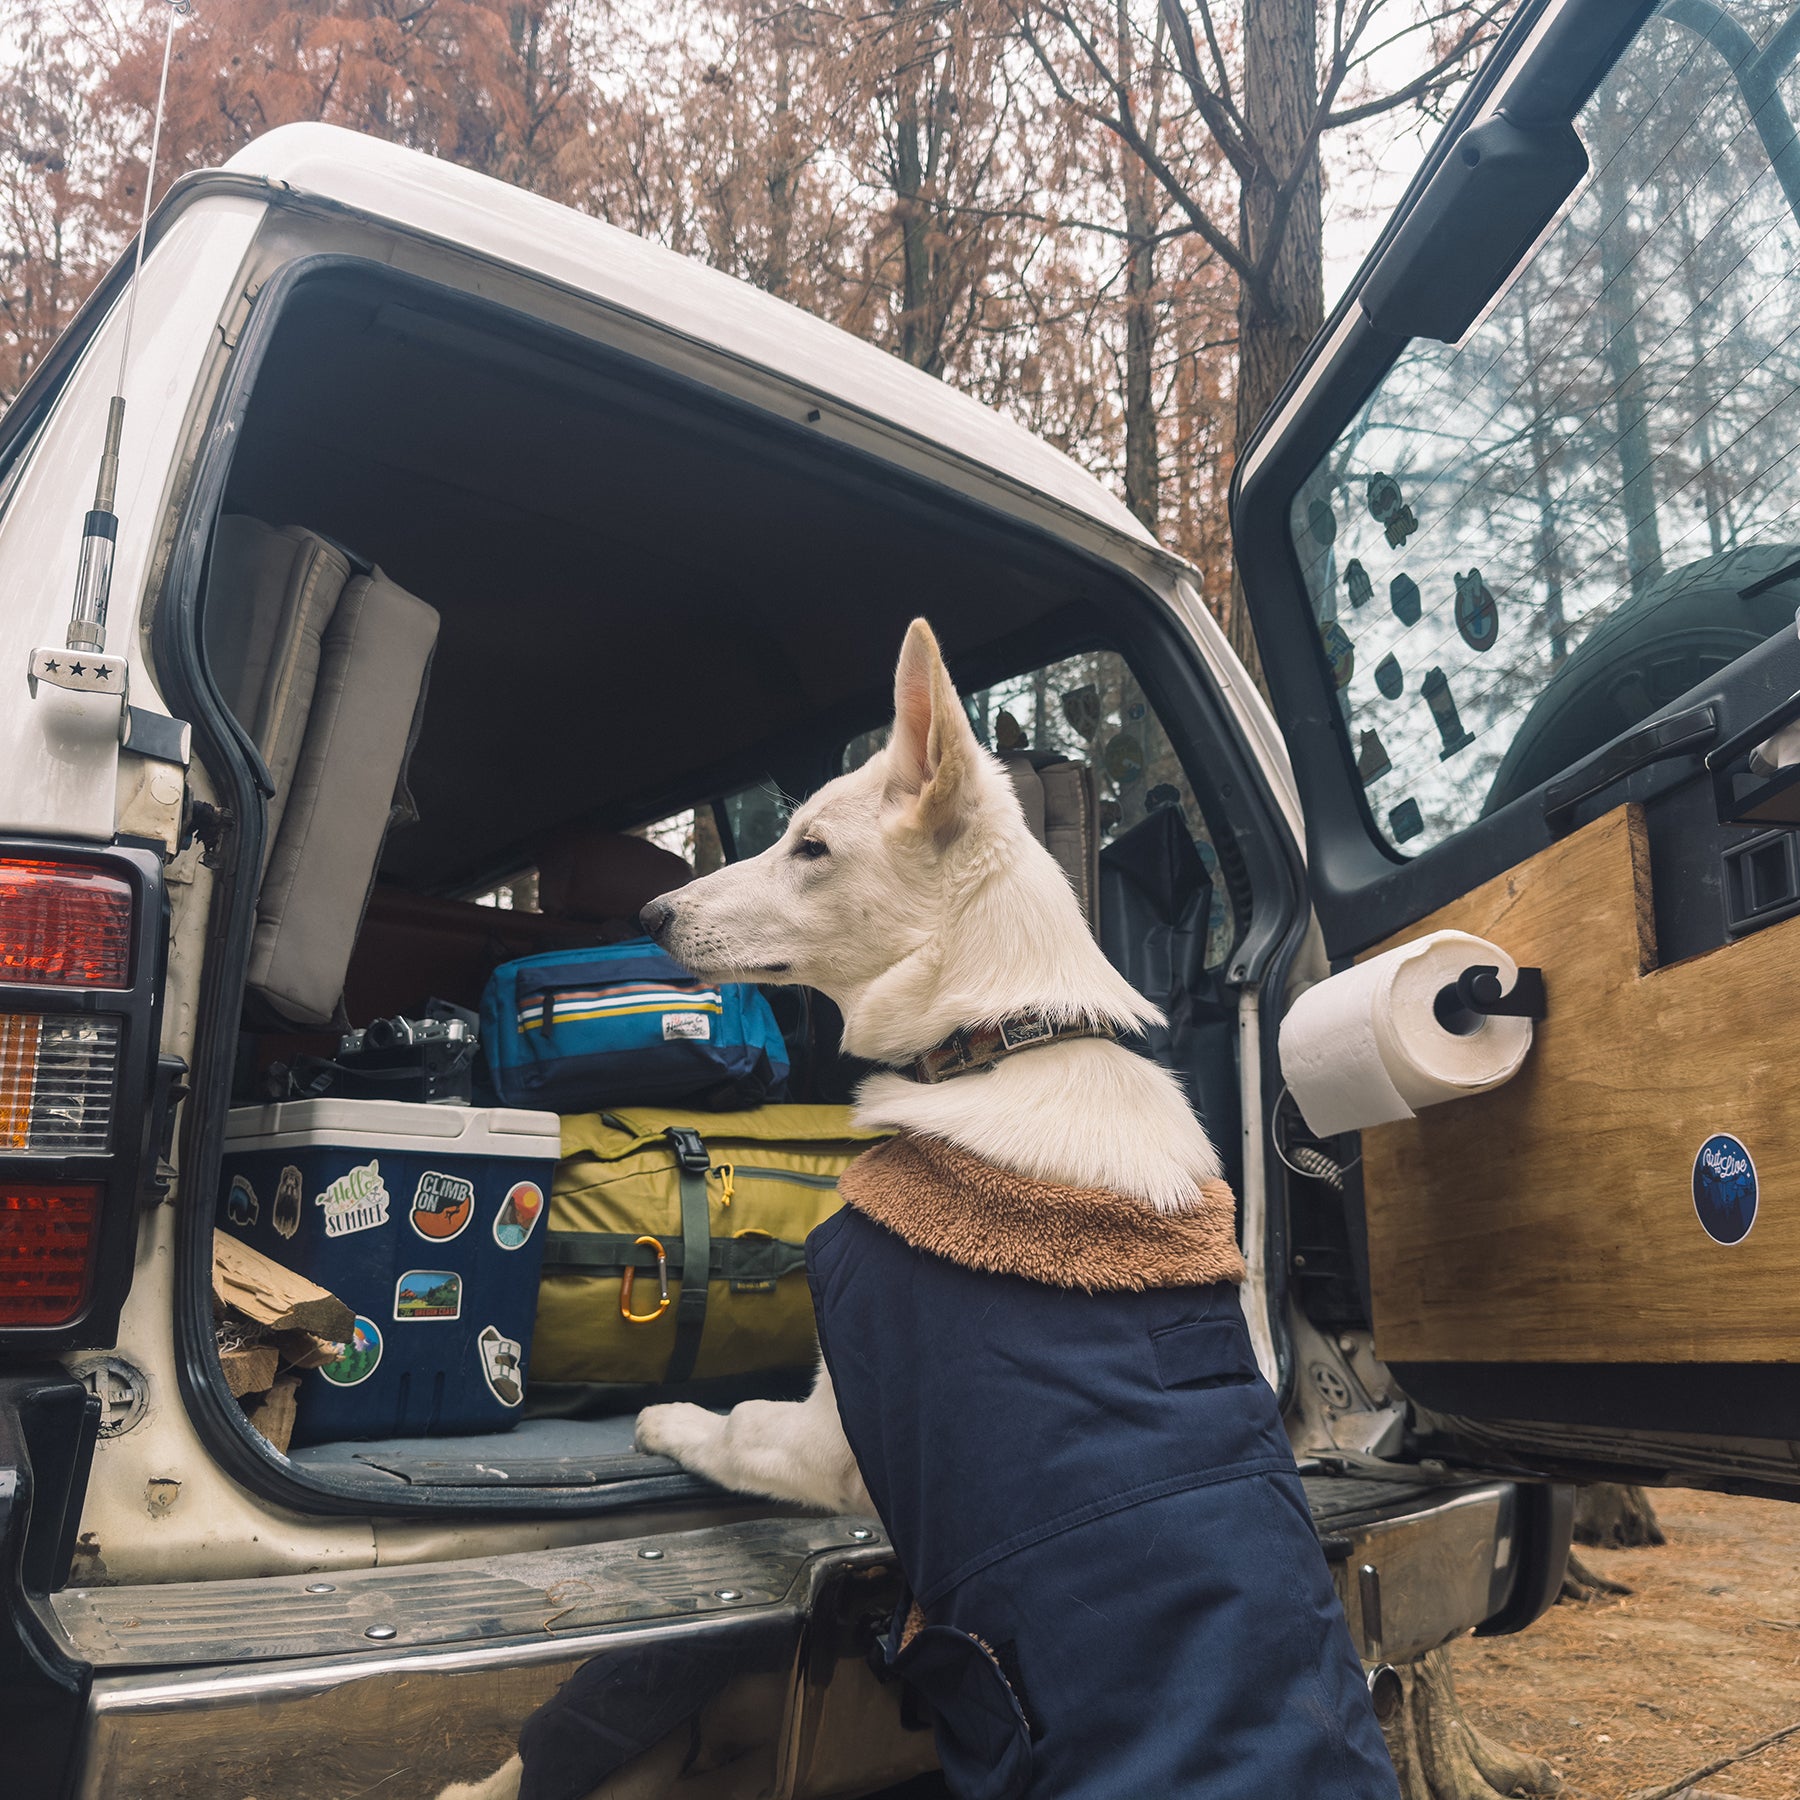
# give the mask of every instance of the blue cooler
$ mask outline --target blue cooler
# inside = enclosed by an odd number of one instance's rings
[[[550,1181],[560,1149],[560,1120],[552,1113],[373,1100],[325,1098],[233,1110],[228,1118],[218,1222],[222,1230],[335,1294],[356,1313],[354,1336],[336,1361],[302,1376],[293,1442],[298,1443],[504,1430],[520,1417],[544,1245]]]

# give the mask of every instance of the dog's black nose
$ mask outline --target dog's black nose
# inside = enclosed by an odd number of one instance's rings
[[[663,897],[651,899],[640,911],[639,921],[644,931],[653,939],[660,941],[663,932],[671,921],[675,910],[671,901]]]

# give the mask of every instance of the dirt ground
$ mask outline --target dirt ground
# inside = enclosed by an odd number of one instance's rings
[[[1589,1569],[1631,1586],[1635,1593],[1582,1605],[1559,1604],[1526,1634],[1458,1644],[1454,1652],[1458,1691],[1476,1727],[1550,1759],[1564,1778],[1567,1800],[1619,1800],[1676,1778],[1800,1718],[1800,1505],[1672,1490],[1652,1490],[1652,1499],[1670,1542],[1661,1548],[1630,1550],[1577,1549]],[[1700,1783],[1708,1796],[1741,1796],[1743,1800],[1795,1800],[1800,1794],[1800,1733]]]

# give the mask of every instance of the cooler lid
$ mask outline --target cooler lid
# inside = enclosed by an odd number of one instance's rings
[[[226,1147],[244,1148],[271,1142],[378,1146],[472,1155],[498,1155],[553,1160],[560,1155],[560,1119],[555,1113],[392,1101],[326,1097],[230,1109],[225,1132]]]

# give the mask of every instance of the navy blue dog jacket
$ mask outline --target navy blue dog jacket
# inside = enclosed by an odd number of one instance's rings
[[[858,1158],[840,1182],[847,1206],[806,1240],[822,1350],[848,1439],[913,1593],[882,1645],[887,1664],[930,1705],[947,1782],[965,1800],[1397,1800],[1398,1789],[1270,1390],[1257,1371],[1235,1287],[1241,1276],[1229,1189],[1211,1183],[1192,1213],[1164,1216],[1115,1194],[1051,1186],[1004,1173],[939,1141],[905,1134]]]

